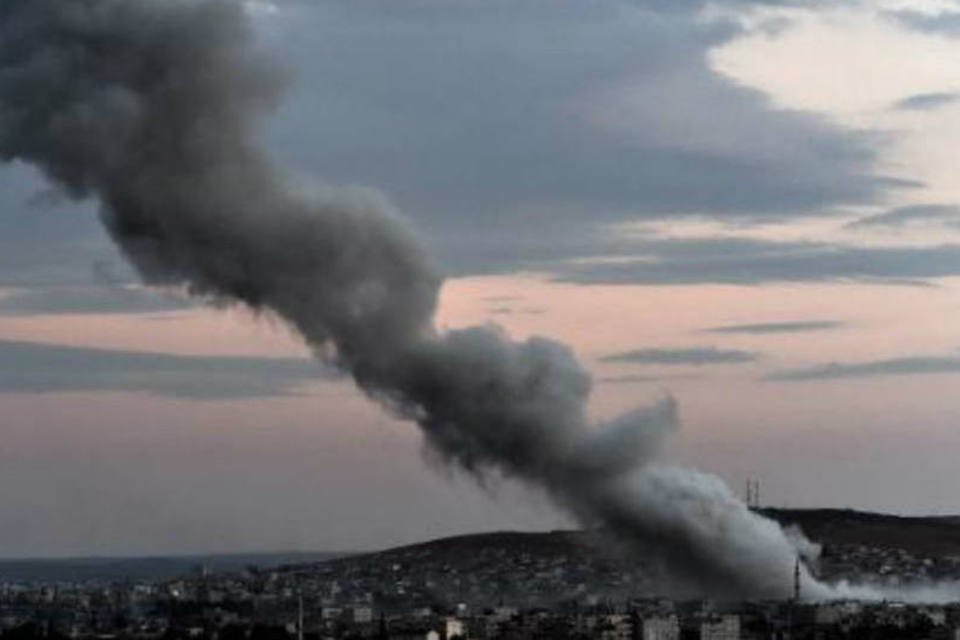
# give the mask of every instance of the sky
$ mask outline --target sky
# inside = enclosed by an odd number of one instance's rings
[[[960,1],[722,2],[635,0],[286,0],[246,3],[258,40],[283,66],[288,91],[262,133],[273,157],[307,186],[356,185],[378,190],[407,218],[446,275],[437,321],[443,329],[495,322],[513,336],[548,335],[568,342],[595,376],[590,412],[599,419],[670,394],[679,404],[682,428],[667,445],[666,461],[718,474],[739,491],[748,477],[760,479],[763,504],[796,507],[847,507],[907,514],[959,513],[957,452],[960,444],[960,183],[954,160],[960,131]],[[16,162],[0,172],[0,556],[109,555],[219,551],[371,549],[476,530],[565,528],[571,522],[536,491],[500,479],[482,487],[426,452],[417,431],[373,406],[341,374],[313,360],[293,332],[276,319],[237,308],[200,306],[182,291],[145,288],[101,229],[95,203],[72,201]]]

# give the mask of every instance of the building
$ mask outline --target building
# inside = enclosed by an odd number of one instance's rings
[[[722,616],[712,616],[702,619],[699,626],[699,636],[700,640],[740,640],[740,623],[739,616],[733,615],[724,615]]]
[[[640,632],[639,637],[643,640],[678,640],[680,636],[680,627],[678,617],[674,614],[645,618],[640,623]]]
[[[467,633],[466,624],[460,619],[452,617],[448,617],[444,620],[443,629],[443,640],[452,640],[467,637]]]
[[[355,605],[344,609],[343,617],[346,622],[352,624],[369,624],[373,622],[374,617],[373,610],[370,606],[360,605]]]
[[[595,629],[596,636],[602,640],[631,640],[633,636],[633,624],[630,616],[623,614],[609,614],[601,617],[597,622]]]
[[[440,633],[434,629],[419,627],[413,627],[397,630],[391,630],[389,634],[390,640],[442,640]]]

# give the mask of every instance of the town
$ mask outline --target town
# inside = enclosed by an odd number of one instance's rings
[[[376,553],[268,568],[250,567],[234,571],[208,571],[201,566],[184,576],[164,580],[5,581],[0,584],[0,624],[4,640],[47,638],[247,640],[322,640],[327,638],[468,639],[598,638],[608,640],[681,640],[876,638],[960,639],[960,604],[842,601],[815,603],[792,598],[778,601],[709,601],[659,595],[656,562],[626,562],[591,545],[591,533],[554,532],[547,534],[491,534],[453,538]],[[827,547],[818,570],[821,578],[913,582],[960,579],[960,559],[916,557],[905,550],[876,549],[858,545]]]

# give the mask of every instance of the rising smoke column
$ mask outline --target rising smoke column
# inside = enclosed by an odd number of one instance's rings
[[[441,280],[398,215],[376,193],[354,189],[300,190],[271,162],[258,143],[256,126],[278,99],[281,74],[253,49],[242,5],[228,0],[2,0],[0,7],[0,155],[37,166],[70,196],[97,198],[107,230],[148,283],[182,284],[206,299],[241,303],[279,316],[295,328],[318,355],[338,363],[367,395],[420,426],[429,445],[448,461],[477,474],[500,472],[541,487],[585,524],[605,527],[625,542],[655,548],[672,575],[701,590],[732,596],[780,597],[789,593],[797,547],[776,524],[751,513],[718,479],[695,472],[651,466],[662,437],[676,426],[677,412],[672,399],[592,428],[584,414],[592,380],[565,345],[541,337],[514,343],[492,325],[441,333],[432,321]],[[825,589],[805,574],[807,595],[826,595]]]

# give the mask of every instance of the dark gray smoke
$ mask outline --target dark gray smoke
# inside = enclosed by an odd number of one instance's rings
[[[419,424],[429,444],[447,460],[478,474],[497,471],[540,486],[587,525],[602,525],[624,541],[655,548],[673,575],[698,588],[728,595],[782,596],[789,592],[797,546],[776,524],[754,515],[717,479],[693,472],[650,466],[660,440],[678,421],[672,399],[591,429],[584,414],[592,380],[566,346],[541,337],[514,343],[493,326],[439,333],[431,322],[441,280],[397,214],[375,193],[334,188],[305,194],[271,163],[257,142],[256,125],[277,100],[281,74],[254,50],[242,5],[222,0],[5,0],[0,3],[0,150],[5,160],[33,163],[71,196],[98,198],[106,228],[148,283],[184,284],[201,297],[237,302],[275,314],[296,328],[316,352],[349,372],[363,391],[394,412]],[[808,595],[821,588],[806,576]]]

